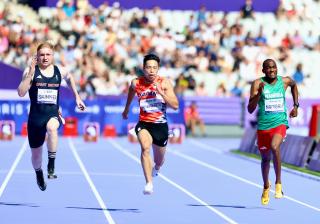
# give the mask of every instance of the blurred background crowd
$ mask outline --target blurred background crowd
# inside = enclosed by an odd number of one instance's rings
[[[316,0],[282,0],[275,12],[264,13],[255,11],[251,0],[244,0],[244,5],[236,12],[208,11],[204,5],[195,11],[164,10],[158,7],[148,10],[136,8],[124,9],[118,1],[111,4],[106,2],[97,8],[90,5],[89,0],[59,0],[55,7],[41,7],[37,13],[27,5],[18,4],[14,1],[2,0],[0,4],[0,61],[24,69],[29,56],[34,54],[36,46],[41,41],[49,40],[56,45],[55,63],[63,65],[74,75],[82,99],[90,99],[100,95],[118,95],[127,93],[129,81],[142,73],[142,60],[144,55],[151,52],[158,54],[162,60],[159,75],[168,77],[173,83],[176,93],[183,96],[248,97],[250,83],[261,75],[261,63],[267,58],[274,58],[278,63],[278,75],[290,76],[298,83],[301,97],[315,98],[319,96],[318,85],[320,78],[320,13],[320,2]]]

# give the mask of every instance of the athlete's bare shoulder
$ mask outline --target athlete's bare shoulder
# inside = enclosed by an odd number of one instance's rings
[[[172,86],[170,80],[169,79],[165,77],[161,77],[161,84],[164,88],[168,88],[169,87],[170,88]]]
[[[257,78],[259,79],[255,79],[252,83],[252,87],[254,88],[258,88],[259,86],[262,82],[261,78]]]
[[[255,83],[260,84],[262,82],[262,78],[258,78],[254,80]]]
[[[130,88],[135,89],[138,81],[140,79],[137,77],[131,80]]]
[[[62,79],[68,79],[69,77],[69,73],[66,67],[62,65],[55,65],[58,69],[60,72]]]
[[[281,77],[283,82],[288,83],[292,82],[293,81],[291,77],[287,76],[283,76]]]
[[[139,77],[135,77],[137,78],[132,79],[131,83],[136,84],[139,82],[140,78]]]
[[[282,80],[284,84],[284,87],[287,88],[289,86],[294,86],[296,84],[294,80],[290,77],[289,76],[286,76],[282,77]]]

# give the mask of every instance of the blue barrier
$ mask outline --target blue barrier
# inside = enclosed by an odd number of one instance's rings
[[[315,141],[313,138],[305,136],[288,135],[285,141],[282,145],[281,150],[281,154],[282,162],[283,162],[297,166],[301,167],[305,167],[307,165],[307,161],[310,153]]]
[[[308,163],[308,168],[315,171],[320,171],[320,143],[318,143],[315,148],[312,154],[309,164]]]
[[[64,117],[76,117],[78,120],[78,133],[83,135],[83,127],[86,122],[99,122],[102,131],[105,125],[109,124],[113,124],[116,128],[118,134],[123,135],[127,134],[127,124],[138,122],[139,108],[137,100],[133,101],[129,112],[129,116],[128,120],[122,120],[122,113],[126,100],[126,96],[110,96],[99,99],[85,101],[87,108],[87,110],[83,112],[76,108],[75,101],[70,99],[64,100],[60,99],[61,112]],[[14,120],[16,124],[16,133],[20,134],[22,129],[23,123],[27,122],[30,103],[29,101],[22,101],[2,100],[0,103],[0,120]],[[185,124],[183,113],[184,103],[183,99],[179,99],[179,109],[176,111],[170,108],[167,109],[167,114],[169,125],[170,123]],[[62,134],[62,129],[59,129],[59,133]]]
[[[199,113],[205,124],[229,125],[237,125],[241,126],[243,124],[244,120],[243,114],[244,110],[243,105],[243,99],[236,97],[225,98],[205,97],[185,97],[185,105],[188,107],[193,100],[197,103]]]
[[[256,144],[256,136],[257,134],[256,129],[252,128],[247,128],[244,133],[243,137],[242,137],[240,145],[239,150],[243,152],[252,153],[258,154],[258,152]]]
[[[307,164],[308,158],[314,146],[315,140],[311,137],[292,135],[287,135],[287,136],[284,142],[281,146],[280,152],[281,156],[282,162],[301,167],[305,167]],[[258,148],[255,143],[256,141],[256,130],[253,128],[247,128],[242,138],[240,143],[239,150],[245,152],[250,153],[259,154]],[[320,150],[320,146],[319,148],[318,150]],[[320,168],[320,162],[319,165]]]

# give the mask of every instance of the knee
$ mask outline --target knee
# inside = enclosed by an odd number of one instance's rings
[[[142,146],[141,148],[142,152],[141,152],[143,156],[149,155],[150,151],[150,147],[144,147]]]
[[[274,153],[278,153],[280,148],[279,145],[272,143],[271,146],[271,151]]]
[[[42,157],[42,155],[38,154],[32,154],[32,159],[33,161],[37,161],[41,159]]]
[[[267,157],[262,157],[262,161],[261,159],[262,163],[270,163],[271,159],[269,156]]]
[[[47,133],[50,135],[57,134],[57,128],[53,126],[49,125],[48,127],[47,125]]]
[[[34,160],[38,160],[42,158],[42,150],[40,149],[32,149],[32,159]]]

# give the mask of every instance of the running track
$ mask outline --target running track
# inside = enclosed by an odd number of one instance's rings
[[[47,190],[43,192],[38,189],[30,160],[30,150],[25,138],[17,137],[11,142],[0,142],[0,224],[7,224],[54,224],[58,223],[97,224],[103,223],[136,224],[179,224],[254,223],[320,223],[320,202],[319,197],[320,179],[288,170],[284,170],[282,176],[285,199],[275,200],[272,192],[269,206],[262,206],[260,202],[261,188],[260,165],[259,161],[246,158],[230,153],[229,149],[236,149],[239,145],[240,139],[212,139],[188,138],[181,144],[169,144],[165,165],[161,171],[161,175],[154,180],[154,192],[150,197],[142,194],[144,179],[139,162],[139,145],[128,142],[126,138],[106,139],[101,139],[96,143],[84,143],[82,138],[60,138],[56,164],[57,180],[47,180]],[[47,154],[44,150],[44,169],[47,162]],[[274,182],[274,176],[272,167],[270,179]]]

